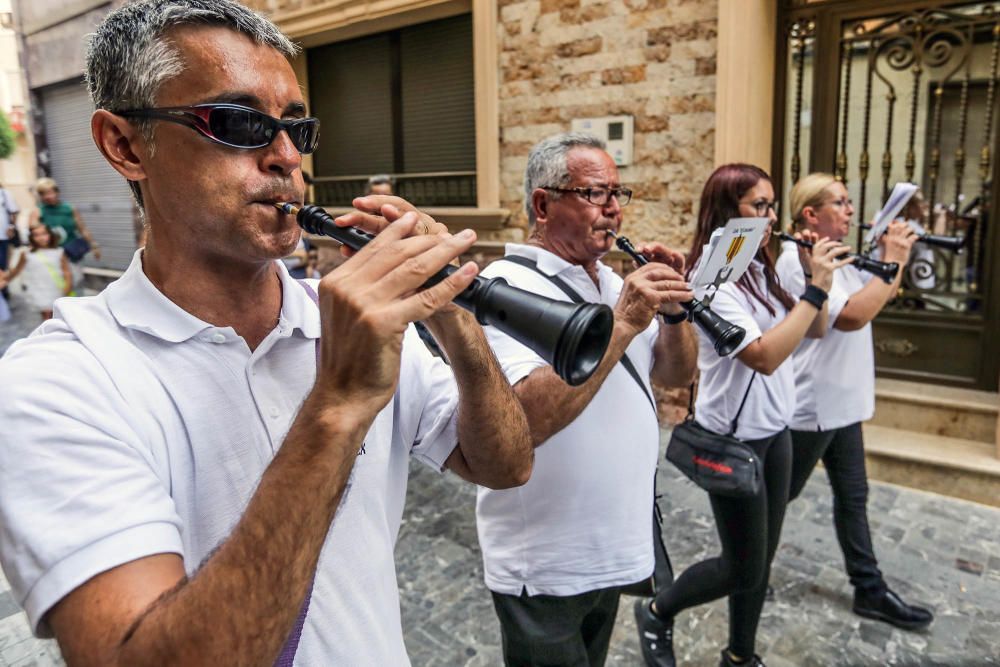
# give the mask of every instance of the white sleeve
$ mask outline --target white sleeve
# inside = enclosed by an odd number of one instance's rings
[[[796,298],[805,291],[805,275],[798,257],[798,251],[794,248],[786,249],[784,247],[776,263],[775,269],[782,287],[787,292],[795,298]]]
[[[443,470],[445,462],[457,445],[457,421],[459,397],[456,381],[450,367],[443,361],[429,352],[413,326],[408,326],[404,339],[399,388],[396,397],[400,413],[400,426],[411,444],[411,455],[427,465],[439,471]]]
[[[828,330],[831,331],[835,328],[836,321],[847,304],[849,300],[850,296],[843,287],[835,282],[828,294]],[[845,266],[837,270],[841,271],[858,271],[852,266]]]
[[[748,298],[735,283],[730,282],[719,287],[711,304],[711,310],[724,319],[743,328],[746,332],[744,339],[728,357],[734,358],[751,343],[761,337],[761,330],[748,309],[749,305]],[[761,303],[755,303],[756,308],[765,308]],[[698,327],[699,336],[705,335]]]
[[[494,326],[484,326],[483,328],[490,346],[510,384],[514,385],[535,370],[550,364],[534,351]],[[509,285],[539,295],[536,281],[542,281],[557,292],[559,296],[552,294],[541,294],[547,298],[566,299],[562,292],[543,277],[537,274],[532,270],[509,262],[497,261],[489,265],[483,272],[484,277],[500,277],[505,279]]]
[[[128,423],[128,407],[96,359],[66,333],[30,337],[14,345],[0,364],[0,425],[0,556],[0,560],[19,603],[25,608],[33,631],[41,637],[51,634],[41,619],[56,602],[97,574],[130,561],[160,553],[183,553],[180,519],[168,491],[169,481],[156,473],[153,456]]]

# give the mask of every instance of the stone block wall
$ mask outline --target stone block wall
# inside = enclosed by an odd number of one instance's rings
[[[625,210],[625,232],[636,240],[660,240],[685,251],[689,248],[700,189],[713,167],[715,108],[715,77],[718,4],[712,0],[499,0],[501,175],[501,204],[513,212],[511,239],[527,226],[523,206],[522,178],[528,152],[535,142],[553,133],[568,130],[573,118],[628,114],[635,117],[634,163],[621,169],[622,180],[636,191],[632,202]]]

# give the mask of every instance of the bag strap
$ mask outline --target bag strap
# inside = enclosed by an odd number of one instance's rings
[[[746,402],[754,379],[757,373],[754,370],[737,412],[733,420],[731,429],[727,435],[731,436],[735,434],[738,426],[738,421]],[[694,417],[695,388],[697,383],[692,380],[689,390],[688,413],[684,421],[691,421]]]
[[[536,262],[525,257],[516,255],[507,255],[494,261],[508,261],[533,270],[547,279],[559,288],[575,303],[585,303],[583,297],[568,284],[557,276],[549,275],[539,269]],[[654,398],[647,388],[635,366],[625,352],[619,362],[639,386],[653,409],[654,414],[658,414]]]
[[[738,421],[748,397],[752,384],[757,374],[755,370],[751,377],[737,412],[733,420],[731,429],[728,435],[733,436],[737,429]]]
[[[311,581],[298,615],[281,651],[274,663],[274,667],[293,667],[294,660],[297,650],[310,604],[314,581]],[[298,284],[302,287],[314,303],[319,304],[319,297],[315,290],[303,280],[297,280]],[[316,360],[318,365],[320,353],[320,339],[317,337],[315,347]]]

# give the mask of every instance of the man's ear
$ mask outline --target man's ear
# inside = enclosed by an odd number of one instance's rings
[[[541,188],[536,188],[531,195],[531,204],[536,222],[545,223],[547,216],[547,207],[549,202],[548,197],[548,192]]]
[[[94,112],[91,121],[92,136],[97,147],[109,164],[125,178],[131,181],[144,180],[146,176],[141,156],[146,155],[145,144],[140,132],[126,119],[103,109],[99,109]]]

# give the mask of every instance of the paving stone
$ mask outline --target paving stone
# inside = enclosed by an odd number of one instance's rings
[[[0,593],[0,619],[6,618],[19,612],[20,608],[14,600],[10,592],[8,591]]]

